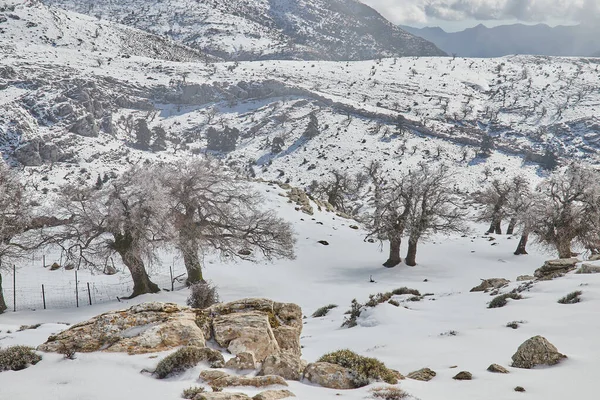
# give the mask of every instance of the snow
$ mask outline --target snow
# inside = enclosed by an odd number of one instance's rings
[[[419,399],[520,399],[523,395],[512,390],[516,385],[524,386],[532,399],[595,399],[595,377],[599,371],[600,347],[596,346],[600,323],[596,317],[600,291],[600,275],[569,275],[552,281],[539,282],[518,301],[510,301],[504,308],[488,309],[487,304],[492,298],[488,294],[468,292],[484,278],[503,277],[513,281],[502,293],[518,286],[516,276],[533,273],[551,255],[532,245],[528,256],[512,256],[517,239],[506,235],[494,235],[495,241],[479,234],[484,228],[476,225],[469,237],[437,237],[420,247],[416,267],[399,266],[388,270],[380,265],[385,258],[378,244],[365,242],[363,230],[349,229],[350,222],[327,212],[316,212],[314,218],[296,211],[272,188],[264,188],[267,204],[295,225],[298,240],[296,259],[271,263],[224,263],[213,258],[206,266],[205,275],[217,284],[223,301],[259,296],[299,304],[306,316],[301,341],[304,359],[312,362],[325,353],[341,348],[349,348],[361,354],[377,358],[405,374],[427,366],[439,374],[430,383],[403,379],[399,386]],[[49,396],[62,399],[154,399],[177,398],[183,389],[196,384],[199,371],[207,366],[199,366],[180,376],[161,381],[139,372],[143,369],[151,370],[159,360],[152,355],[130,356],[118,354],[77,354],[77,360],[63,360],[60,355],[46,354],[40,363],[23,371],[0,373],[0,399],[22,400]],[[142,301],[171,301],[184,304],[188,291],[184,290],[142,296],[133,300],[81,307],[77,309],[8,312],[0,317],[0,346],[18,344],[37,345],[43,343],[49,335],[66,328],[65,323],[77,323],[107,310],[120,309]],[[523,341],[537,334],[544,336],[569,358],[557,366],[524,370],[509,367],[511,355]],[[364,303],[370,294],[388,291],[403,286],[417,289],[422,293],[434,293],[418,302],[410,301],[406,295],[393,297],[402,305],[382,304],[362,314],[355,328],[340,328],[353,297]],[[342,392],[290,381],[290,389],[300,399],[335,399],[338,392],[346,399],[364,399],[370,387]],[[574,305],[557,304],[559,298],[574,290],[583,290],[582,302]],[[325,318],[310,318],[315,309],[330,303],[339,304]],[[461,369],[473,372],[474,381],[458,382],[450,379]],[[492,362],[508,367],[511,374],[492,374],[485,369]],[[19,326],[43,323],[37,330],[15,331]],[[510,321],[524,321],[516,331],[505,326]],[[316,243],[325,238],[330,246]],[[241,389],[250,394],[257,391]]]

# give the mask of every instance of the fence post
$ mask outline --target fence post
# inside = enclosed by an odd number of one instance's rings
[[[76,307],[79,307],[78,287],[78,283],[77,270],[75,272],[75,276],[76,294]]]
[[[42,267],[45,268],[46,266],[46,259],[45,254],[43,255],[42,264],[43,264]]]
[[[42,290],[43,302],[43,306],[44,310],[46,310],[46,306],[45,291],[44,284],[42,284]]]
[[[16,265],[13,264],[13,312],[16,312],[16,291],[17,293],[16,284]]]
[[[91,292],[90,288],[90,284],[88,281],[87,284],[88,293],[89,303],[90,307],[92,304]]]
[[[174,289],[174,283],[173,274],[173,270],[172,266],[170,266],[170,270],[171,286],[171,290],[173,293]]]

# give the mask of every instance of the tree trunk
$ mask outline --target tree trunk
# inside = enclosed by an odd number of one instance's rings
[[[123,262],[130,272],[134,283],[133,292],[127,299],[133,298],[143,294],[160,292],[160,288],[154,283],[150,279],[145,268],[144,263],[140,255],[132,247],[133,239],[131,235],[127,233],[123,234],[118,234],[114,235],[115,241],[114,247],[121,257]]]
[[[0,314],[2,314],[7,308],[4,298],[2,286],[2,276],[0,273]]]
[[[390,248],[389,257],[387,261],[382,265],[388,268],[394,267],[401,263],[400,250],[401,239],[394,239],[390,241]]]
[[[516,255],[524,255],[528,254],[526,250],[526,247],[528,239],[528,234],[527,232],[523,232],[523,234],[522,234],[516,250],[514,253]]]
[[[572,253],[571,252],[571,240],[559,239],[556,244],[559,255],[559,258],[570,258]]]
[[[514,231],[516,224],[517,221],[516,218],[511,218],[506,232],[508,235],[512,235],[514,232]]]
[[[189,249],[185,250],[187,251],[183,251],[184,264],[187,270],[187,274],[186,285],[189,286],[196,283],[204,282],[200,260],[197,251],[193,251]]]
[[[490,234],[494,233],[495,227],[495,221],[492,221],[490,224],[490,226],[486,233],[486,234]]]
[[[495,234],[502,234],[501,225],[501,220],[499,219],[497,220],[496,220],[494,224],[494,228]]]
[[[417,246],[418,240],[409,239],[407,255],[405,259],[405,263],[409,266],[416,266],[416,260]]]

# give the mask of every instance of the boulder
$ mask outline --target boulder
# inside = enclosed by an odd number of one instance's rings
[[[428,368],[422,368],[422,369],[415,371],[412,372],[407,375],[408,378],[421,381],[429,381],[435,377],[437,375],[436,372]]]
[[[529,339],[519,346],[518,350],[512,357],[514,367],[530,369],[538,365],[554,365],[558,363],[563,359],[568,357],[558,352],[556,347],[543,337],[538,335]]]
[[[481,283],[477,286],[472,288],[469,292],[478,292],[482,291],[486,292],[490,290],[499,289],[509,284],[510,282],[509,280],[502,278],[491,278],[489,279],[483,279]]]
[[[498,364],[494,364],[496,363],[492,364],[487,368],[487,371],[495,373],[503,373],[505,374],[510,372],[505,368]]]
[[[550,260],[546,261],[542,267],[537,269],[534,273],[535,277],[541,280],[550,280],[555,278],[560,277],[569,272],[575,269],[576,264],[580,261],[576,258],[568,258],[566,259],[562,259]]]
[[[580,268],[574,273],[579,274],[593,274],[600,273],[600,266],[598,266],[590,264],[582,264]]]
[[[284,390],[268,390],[260,393],[256,395],[251,399],[255,400],[278,400],[291,397],[295,397],[294,393],[293,393],[288,390],[282,389]]]
[[[111,352],[126,352],[130,354],[138,354],[163,351],[186,345],[205,347],[205,338],[202,331],[195,323],[195,314],[191,309],[171,303],[150,302],[137,305],[125,310],[113,311],[102,314],[84,322],[73,325],[68,329],[56,335],[49,337],[46,343],[39,346],[38,350],[50,352],[60,352],[67,348],[80,352],[106,351]]]
[[[238,353],[235,357],[229,360],[225,363],[225,367],[228,368],[238,370],[250,370],[256,368],[256,364],[253,353],[243,352],[242,353]]]
[[[304,372],[304,378],[310,382],[327,388],[336,389],[354,389],[355,387],[351,371],[348,369],[335,364],[324,362],[319,362],[315,363],[312,363],[307,366]]]
[[[288,353],[269,355],[263,362],[259,375],[275,375],[280,376],[287,380],[294,380],[299,381],[306,366],[306,363],[298,356]]]
[[[600,260],[600,254],[592,254],[588,259],[588,261],[595,261]]]
[[[472,375],[470,372],[466,371],[461,371],[452,378],[455,380],[472,380]]]
[[[225,392],[209,392],[205,393],[200,393],[195,396],[192,400],[252,400],[249,396],[243,393]]]
[[[14,156],[16,160],[20,163],[25,166],[40,166],[44,163],[39,152],[40,141],[36,140],[31,141],[26,143],[17,148],[14,152]]]
[[[245,386],[260,387],[272,386],[275,385],[288,386],[285,380],[281,377],[272,375],[262,376],[253,376],[255,377],[231,375],[222,371],[214,370],[205,370],[201,372],[199,377],[209,385],[219,387]]]
[[[528,281],[536,279],[534,278],[536,277],[529,275],[520,275],[522,276],[518,276],[517,279],[518,282],[524,281]]]

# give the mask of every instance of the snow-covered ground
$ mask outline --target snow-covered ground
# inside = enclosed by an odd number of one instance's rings
[[[312,217],[297,211],[280,196],[281,189],[265,186],[266,205],[274,208],[294,225],[297,235],[297,259],[270,263],[228,263],[208,258],[204,275],[217,284],[223,301],[249,297],[263,297],[300,304],[306,317],[302,336],[303,358],[311,362],[327,352],[342,348],[349,348],[363,355],[375,357],[405,374],[427,366],[439,374],[429,383],[403,379],[399,386],[421,400],[540,399],[596,399],[595,378],[600,370],[600,346],[596,345],[600,324],[597,313],[600,296],[600,275],[569,275],[552,281],[539,282],[518,301],[510,301],[504,308],[488,309],[489,294],[468,292],[484,278],[501,277],[512,280],[505,292],[517,287],[516,277],[533,271],[552,256],[531,245],[528,256],[513,256],[517,240],[505,235],[495,235],[493,240],[480,234],[485,228],[475,226],[468,237],[437,237],[420,247],[417,267],[400,266],[390,269],[381,267],[386,255],[376,243],[364,242],[364,231],[351,229],[352,222],[326,212],[317,212]],[[158,360],[154,355],[78,354],[76,361],[64,360],[60,355],[44,354],[40,363],[23,371],[0,373],[0,400],[29,400],[43,397],[62,400],[97,399],[177,399],[184,388],[196,384],[201,365],[175,378],[158,380],[140,373],[143,368],[152,369]],[[44,342],[49,335],[107,310],[120,309],[142,301],[171,301],[184,304],[188,291],[184,290],[142,296],[130,301],[108,303],[73,309],[9,312],[0,316],[0,346],[23,344],[35,346]],[[543,335],[569,358],[557,366],[527,370],[510,368],[511,356],[522,342],[535,335]],[[434,294],[417,303],[399,295],[400,307],[385,303],[363,314],[356,328],[340,328],[352,298],[364,303],[370,295],[405,286]],[[326,389],[299,382],[289,382],[291,391],[300,399],[368,399],[370,387],[347,391]],[[582,302],[574,305],[557,304],[559,298],[575,290],[583,290]],[[324,318],[310,318],[315,309],[330,303],[340,305]],[[495,374],[485,371],[492,362],[508,367],[511,374]],[[455,381],[451,378],[461,369],[473,372],[473,381]],[[17,332],[20,325],[43,324],[37,329]],[[505,326],[510,321],[524,321],[516,331]],[[514,386],[524,386],[526,393],[513,392]],[[319,245],[318,240],[328,240],[329,246]],[[241,389],[248,393],[257,393],[247,388]]]

